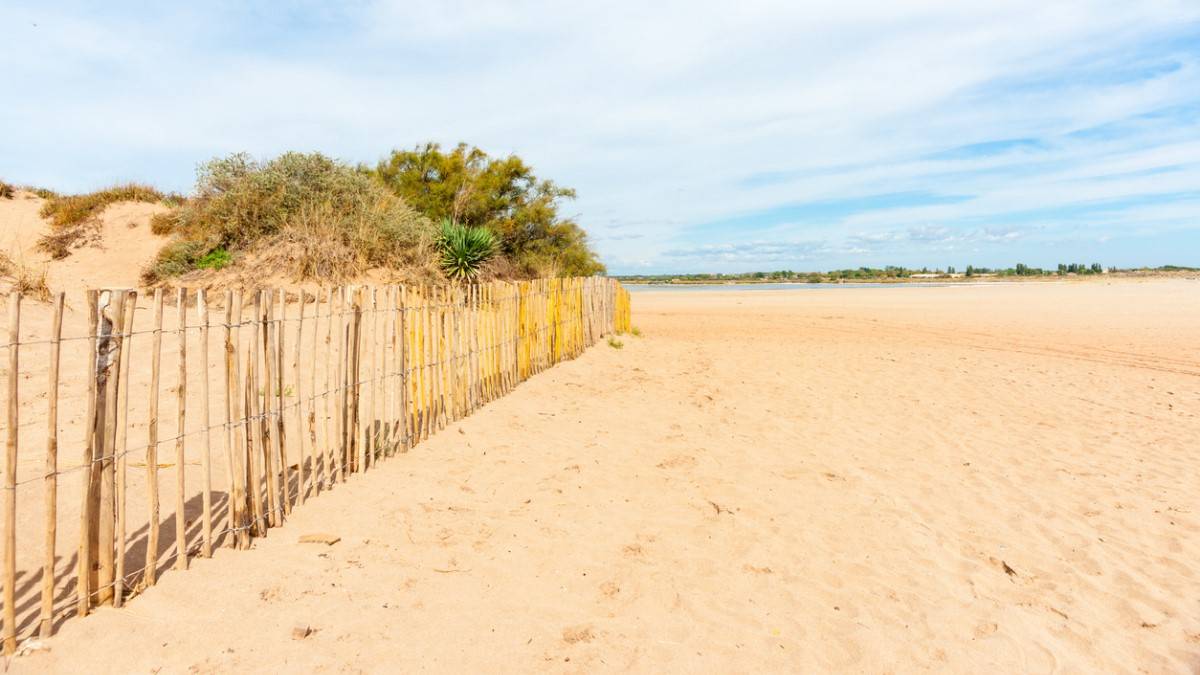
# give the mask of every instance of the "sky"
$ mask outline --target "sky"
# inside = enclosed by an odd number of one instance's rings
[[[79,192],[133,179],[183,193],[191,189],[199,162],[242,150],[264,159],[288,150],[318,151],[351,163],[375,162],[391,150],[429,141],[474,144],[493,155],[519,154],[540,174],[579,192],[561,211],[584,226],[610,272],[617,274],[828,269],[865,266],[1053,266],[1062,261],[1124,266],[1175,264],[1200,266],[1200,0],[1054,0],[631,2],[60,3],[6,0],[0,27],[0,179]]]

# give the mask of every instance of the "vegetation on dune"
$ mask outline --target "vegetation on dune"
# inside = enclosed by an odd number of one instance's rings
[[[431,281],[440,277],[457,281],[538,276],[587,276],[605,271],[575,220],[560,215],[559,206],[576,192],[539,177],[519,156],[496,158],[463,143],[446,152],[432,142],[411,150],[395,151],[373,168],[349,165],[317,153],[288,153],[262,162],[242,153],[212,160],[199,168],[195,190],[189,198],[164,194],[149,186],[131,183],[81,195],[60,196],[45,189],[36,192],[46,200],[41,213],[50,223],[50,232],[38,241],[39,248],[59,260],[75,249],[100,240],[99,214],[111,203],[128,201],[164,203],[172,208],[151,218],[151,232],[171,238],[143,273],[145,283],[154,284],[199,270],[251,269],[260,277],[279,276],[340,282],[360,276],[371,268],[388,268],[409,279]],[[11,195],[15,188],[0,182],[0,196]]]
[[[41,210],[41,215],[49,220],[52,228],[60,229],[79,224],[97,216],[106,207],[111,204],[124,201],[151,202],[161,202],[166,200],[166,196],[151,186],[133,183],[129,183],[85,194],[65,196],[56,195],[46,201]]]
[[[437,244],[440,254],[440,266],[449,278],[456,280],[472,280],[478,277],[484,265],[497,252],[497,241],[491,231],[484,227],[473,227],[456,223],[448,219],[444,219],[441,224]]]
[[[12,199],[14,196],[15,190],[13,186],[4,181],[0,181],[0,198],[5,199]]]
[[[109,205],[124,201],[147,202],[162,202],[179,198],[169,197],[150,186],[130,183],[84,194],[63,196],[47,191],[42,193],[49,195],[41,210],[41,216],[49,220],[52,231],[39,238],[37,247],[55,259],[68,257],[73,249],[94,241],[99,235],[98,216]]]
[[[446,152],[437,143],[428,143],[410,150],[395,150],[372,169],[362,169],[431,220],[447,219],[466,226],[486,228],[497,236],[499,252],[514,265],[517,273],[528,276],[586,276],[604,272],[604,267],[588,245],[586,233],[575,221],[558,214],[561,201],[575,198],[575,191],[535,176],[531,167],[514,154],[503,158],[490,157],[480,149],[461,144]]]
[[[370,267],[422,267],[428,264],[427,248],[434,241],[432,223],[366,174],[320,154],[288,153],[267,162],[258,162],[243,153],[212,161],[201,167],[194,196],[153,223],[154,231],[174,237],[143,276],[150,284],[200,268],[221,269],[242,255],[253,255],[255,268],[265,274],[285,273],[300,279],[344,280],[360,274]]]
[[[13,260],[7,253],[0,251],[0,277],[10,277],[12,281],[12,290],[16,290],[26,296],[43,301],[48,301],[52,295],[47,282],[47,272],[45,268],[35,269],[21,262]]]

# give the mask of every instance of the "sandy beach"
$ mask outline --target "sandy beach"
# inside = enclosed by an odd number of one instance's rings
[[[1196,672],[1200,667],[1200,545],[1195,449],[1200,433],[1200,284],[1156,281],[724,293],[637,293],[633,318],[644,337],[624,336],[622,350],[603,345],[546,372],[410,451],[296,509],[289,522],[247,551],[221,550],[116,609],[65,622],[45,650],[12,661],[13,672],[433,671],[836,672]],[[333,545],[297,543],[314,532],[341,538]]]

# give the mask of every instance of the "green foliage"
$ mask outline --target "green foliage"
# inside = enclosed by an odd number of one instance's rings
[[[373,168],[365,170],[424,215],[438,221],[446,219],[469,226],[486,227],[498,237],[501,252],[528,275],[586,276],[603,272],[604,268],[588,245],[585,231],[573,220],[561,217],[558,212],[561,201],[575,197],[575,191],[535,176],[531,167],[515,155],[494,159],[479,149],[462,144],[444,152],[438,144],[428,143],[411,150],[397,150]]]
[[[610,336],[607,341],[607,343],[611,348],[620,350],[624,347],[624,343],[614,337]]]
[[[195,266],[199,269],[207,269],[220,270],[232,263],[232,256],[225,248],[216,248],[201,256],[196,262]]]
[[[255,265],[265,273],[286,273],[295,277],[344,280],[375,266],[403,266],[428,262],[424,250],[433,236],[431,223],[365,174],[318,153],[307,154],[290,152],[266,162],[258,162],[242,153],[209,162],[200,168],[194,196],[151,225],[156,232],[173,234],[180,246],[166,247],[146,277],[150,282],[191,270],[203,261],[216,265],[223,256],[206,257],[211,253],[222,249],[227,257],[244,250],[258,253]]]
[[[160,250],[155,260],[148,269],[143,272],[143,280],[152,284],[186,273],[196,268],[196,264],[206,253],[203,242],[182,240],[169,243]]]
[[[497,251],[497,242],[495,236],[486,227],[474,227],[459,224],[445,218],[441,224],[437,245],[440,255],[440,266],[449,278],[459,280],[469,280],[477,277],[482,267]]]
[[[642,332],[638,327],[634,326],[635,327],[631,327],[630,333],[635,337],[642,337]]]

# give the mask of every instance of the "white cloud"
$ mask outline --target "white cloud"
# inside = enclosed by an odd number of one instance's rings
[[[730,228],[723,241],[691,242],[693,226],[786,203],[912,191],[973,196],[961,203],[861,211],[823,223],[782,224],[770,234],[782,241],[876,241],[870,250],[885,253],[888,233],[944,227],[947,236],[924,243],[929,251],[955,236],[1005,255],[1011,241],[968,234],[1004,226],[1011,213],[1196,188],[1196,126],[1179,119],[1144,119],[1120,139],[1079,139],[1068,133],[1166,108],[1200,103],[1200,57],[1194,37],[1200,6],[1187,0],[1149,2],[1006,0],[979,2],[841,2],[493,3],[373,3],[327,8],[228,3],[212,9],[112,5],[51,8],[24,2],[7,9],[0,37],[7,82],[0,104],[0,175],[77,190],[121,179],[148,179],[174,189],[188,186],[195,162],[238,149],[266,155],[288,149],[315,149],[353,161],[372,161],[390,148],[428,140],[473,142],[494,153],[517,152],[558,182],[578,188],[580,200],[571,206],[607,259],[671,266],[689,246],[728,245],[738,264],[753,265],[752,256],[809,255],[811,261],[848,263],[857,250],[835,246],[773,250]],[[928,158],[948,148],[1012,138],[1048,139],[1049,148],[955,161]],[[1195,209],[1175,204],[1157,222],[1176,229]],[[1110,177],[1170,165],[1184,165],[1173,173]],[[1168,61],[1176,70],[1140,78],[1136,72]],[[747,186],[747,177],[777,171],[783,179]],[[919,251],[922,243],[909,237],[890,244]],[[1134,227],[1127,219],[1106,223],[1109,228]],[[1145,213],[1150,206],[1138,203],[1125,213]]]

